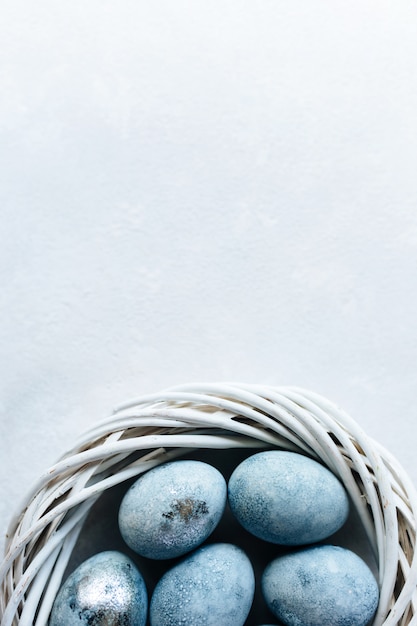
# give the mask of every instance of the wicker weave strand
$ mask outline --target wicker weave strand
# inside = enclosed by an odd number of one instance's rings
[[[315,393],[298,388],[235,384],[192,384],[174,388],[127,402],[83,435],[72,449],[68,452],[38,480],[10,524],[6,544],[6,553],[0,568],[0,608],[1,626],[44,626],[77,538],[90,509],[103,492],[187,451],[206,448],[215,449],[274,447],[302,452],[318,459],[336,474],[346,487],[374,552],[379,574],[380,600],[373,626],[417,625],[417,559],[415,550],[416,536],[417,495],[410,479],[393,456],[365,433],[351,417],[328,400]]]

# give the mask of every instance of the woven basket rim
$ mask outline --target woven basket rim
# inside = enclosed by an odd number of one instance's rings
[[[315,392],[300,388],[237,383],[191,383],[127,401],[86,431],[64,455],[38,479],[11,521],[7,537],[5,555],[0,567],[0,608],[1,626],[42,626],[47,623],[49,612],[74,546],[90,509],[103,492],[189,450],[208,448],[215,449],[269,447],[299,451],[317,458],[339,477],[347,490],[376,556],[379,574],[380,600],[373,626],[387,626],[417,624],[417,556],[415,551],[417,508],[417,495],[411,480],[396,458],[371,437],[344,411],[331,401]]]

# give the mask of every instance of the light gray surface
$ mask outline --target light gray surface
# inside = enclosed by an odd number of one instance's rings
[[[1,436],[0,528],[3,536],[11,512],[35,478],[57,458],[87,426],[128,397],[182,382],[225,380],[299,385],[314,389],[341,404],[365,429],[398,456],[415,480],[417,312],[416,281],[417,237],[417,116],[417,5],[413,2],[219,2],[35,2],[5,0],[0,23],[0,177],[1,245],[0,340]]]

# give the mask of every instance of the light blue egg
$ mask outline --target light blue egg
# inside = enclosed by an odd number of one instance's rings
[[[54,603],[49,622],[49,626],[122,626],[145,626],[148,612],[148,600],[146,586],[141,574],[131,559],[118,551],[106,551],[97,554],[84,561],[66,580],[58,593]]]
[[[125,494],[119,510],[119,527],[123,538],[129,547],[140,555],[154,559],[167,559],[183,555],[191,551],[204,542],[213,531],[221,519],[227,501],[227,487],[224,477],[216,468],[204,462],[189,460],[180,460],[164,464],[149,471],[138,479]]]
[[[342,547],[322,545],[304,549],[277,558],[265,569],[262,579],[262,593],[272,613],[287,626],[365,626],[373,617],[377,608],[379,596],[378,586],[373,574],[367,565],[358,555]]]
[[[232,512],[243,527],[254,535],[268,542],[285,545],[300,545],[317,542],[328,537],[337,531],[346,521],[349,510],[349,501],[345,489],[335,475],[315,460],[293,452],[276,450],[257,453],[247,458],[236,467],[230,478],[228,488],[229,501]]]
[[[253,602],[255,583],[253,568],[246,554],[239,548],[231,544],[219,543],[201,547],[167,572],[159,581],[153,593],[150,605],[150,626],[177,626],[181,624],[188,626],[242,626],[245,622]]]

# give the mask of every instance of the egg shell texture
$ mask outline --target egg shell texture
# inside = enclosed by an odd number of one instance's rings
[[[164,575],[156,585],[150,604],[150,626],[177,626],[181,624],[189,626],[242,626],[245,622],[253,602],[255,583],[253,568],[246,554],[239,548],[231,544],[220,543],[203,546],[188,556]]]
[[[230,478],[228,488],[229,501],[232,512],[243,527],[254,535],[268,542],[284,545],[301,545],[317,542],[328,537],[338,530],[346,521],[349,511],[349,499],[343,486],[334,474],[315,460],[297,453],[286,451],[267,451],[254,454],[246,459],[236,467]]]
[[[54,603],[48,626],[145,626],[147,618],[148,606],[148,598],[145,583],[141,574],[131,559],[116,551],[107,551],[96,554],[85,561],[70,574],[58,593]]]
[[[129,547],[142,556],[154,559],[168,559],[184,555],[199,546],[213,531],[221,519],[227,501],[227,488],[225,479],[217,469],[203,461],[181,460],[164,464],[153,469],[142,476],[132,485],[123,498],[119,511],[119,527],[123,538]]]
[[[262,579],[262,592],[272,613],[287,626],[364,626],[370,622],[377,608],[379,596],[378,585],[369,567],[359,556],[349,550],[338,546],[323,545],[304,549],[277,558],[265,569]]]

